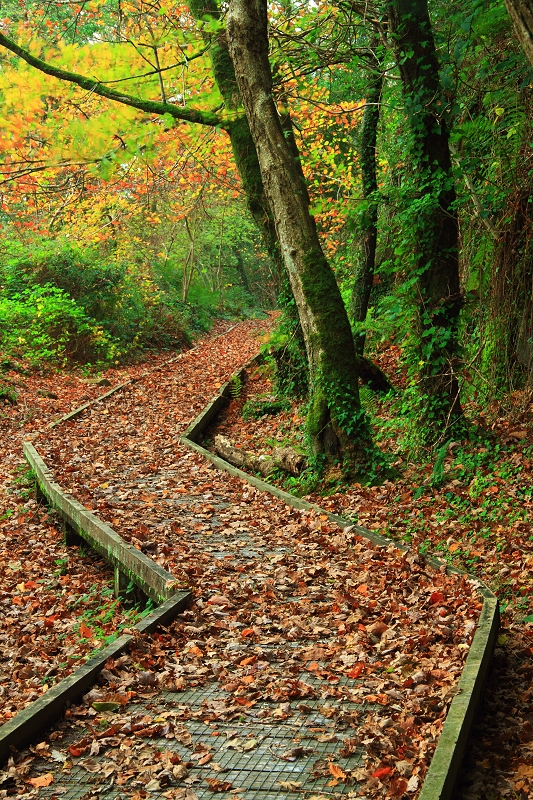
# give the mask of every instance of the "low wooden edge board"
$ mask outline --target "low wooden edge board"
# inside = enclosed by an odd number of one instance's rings
[[[63,416],[47,425],[45,429],[52,429],[69,420],[78,416],[88,408],[104,400],[108,397],[130,385],[136,382],[137,378],[133,378],[114,387],[107,392],[92,400],[85,403]]]
[[[64,491],[53,479],[52,474],[31,442],[24,441],[24,455],[35,475],[40,492],[44,495],[49,503],[72,529],[124,575],[128,579],[132,581],[149,597],[158,603],[167,599],[176,592],[178,586],[176,578],[131,544],[125,541],[108,525],[100,520],[80,503]]]
[[[75,702],[92,687],[99,673],[103,669],[108,658],[114,658],[126,650],[133,639],[133,635],[122,635],[87,661],[70,675],[62,680],[0,727],[0,762],[4,762],[9,756],[13,749],[19,749],[36,740],[36,735],[60,718],[67,704]],[[167,624],[188,605],[191,595],[190,591],[183,591],[175,594],[135,626],[136,630],[143,633],[155,630],[158,626]]]
[[[457,692],[452,701],[431,763],[419,796],[419,800],[452,800],[457,777],[488,672],[499,629],[499,603],[494,593],[479,580],[474,579],[477,588],[484,600],[477,628],[457,688]],[[348,521],[314,504],[296,497],[235,467],[198,444],[200,436],[226,403],[231,391],[233,378],[222,386],[219,392],[187,429],[181,438],[182,444],[208,459],[218,468],[283,501],[293,508],[319,512],[344,529],[349,528],[375,545],[388,547],[392,544],[404,551],[409,551],[408,547]],[[448,573],[462,572],[436,557],[425,557],[426,562],[437,569],[445,566]],[[245,367],[236,373],[241,381],[244,371],[258,362],[253,358]]]

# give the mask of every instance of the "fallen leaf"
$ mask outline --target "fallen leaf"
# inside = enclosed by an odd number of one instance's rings
[[[353,679],[355,679],[359,678],[364,669],[364,664],[361,663],[356,665],[346,673],[347,677],[349,677]]]
[[[117,702],[107,701],[96,701],[92,703],[92,707],[99,712],[108,712],[113,711],[121,707],[121,703]]]
[[[385,766],[387,767],[380,768],[376,770],[372,773],[372,777],[382,779],[380,778],[384,777],[392,772],[392,768],[389,766]]]
[[[206,782],[211,790],[211,791],[219,793],[228,791],[234,788],[233,787],[232,783],[228,781],[222,781],[216,778],[206,778]]]
[[[329,771],[333,777],[342,780],[346,779],[346,773],[336,764],[329,762],[328,767]]]
[[[36,788],[45,787],[50,785],[54,781],[54,777],[52,773],[48,773],[41,776],[34,778],[30,778],[28,782]]]
[[[277,784],[282,787],[282,788],[292,792],[299,791],[302,785],[302,782],[296,781],[289,781],[277,780]],[[323,798],[320,799],[323,800]]]
[[[87,626],[85,622],[83,621],[82,621],[79,628],[79,632],[80,636],[87,639],[91,639],[93,636],[93,630]]]
[[[256,748],[259,744],[258,740],[254,739],[246,740],[243,746],[243,751],[246,752],[250,751]]]

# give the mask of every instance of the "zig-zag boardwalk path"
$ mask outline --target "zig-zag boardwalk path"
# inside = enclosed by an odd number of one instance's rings
[[[302,795],[306,797],[418,797],[466,659],[482,604],[473,582],[428,566],[418,556],[371,544],[349,529],[342,530],[320,513],[300,511],[219,470],[179,441],[185,429],[232,373],[258,351],[265,322],[240,323],[224,336],[209,340],[165,368],[151,373],[66,422],[35,437],[34,443],[59,484],[128,541],[193,590],[193,603],[172,624],[151,635],[137,635],[128,653],[107,662],[97,684],[78,706],[74,706],[11,772],[12,794],[53,798],[183,798],[242,797],[248,800]]]

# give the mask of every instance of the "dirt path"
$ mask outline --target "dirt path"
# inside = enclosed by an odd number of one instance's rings
[[[139,640],[130,655],[106,664],[101,683],[29,757],[14,765],[8,777],[16,791],[68,797],[209,798],[218,793],[242,793],[248,800],[304,791],[306,798],[354,793],[368,797],[417,797],[466,656],[481,604],[471,582],[430,569],[418,557],[406,556],[395,548],[376,548],[314,514],[297,511],[214,468],[179,444],[179,435],[232,372],[258,350],[261,323],[242,323],[226,336],[206,343],[162,372],[152,374],[70,422],[37,438],[35,442],[59,483],[131,541],[195,590],[195,604],[166,631]]]

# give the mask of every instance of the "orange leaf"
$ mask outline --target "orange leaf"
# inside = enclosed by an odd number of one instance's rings
[[[330,772],[335,778],[344,779],[346,778],[346,773],[337,765],[333,763],[329,762],[328,767]]]
[[[445,597],[443,593],[439,591],[434,591],[430,596],[430,602],[432,605],[437,604],[441,604],[445,601]]]
[[[71,755],[75,757],[78,757],[84,754],[88,748],[88,745],[83,747],[75,746],[76,745],[71,745],[68,749]]]
[[[54,780],[54,777],[50,772],[39,777],[29,779],[29,783],[36,788],[49,786]]]
[[[79,633],[81,637],[89,639],[93,637],[93,630],[88,627],[84,621],[82,621],[80,625],[79,632]]]
[[[392,769],[391,767],[384,767],[377,769],[373,774],[372,772],[372,777],[377,778],[381,778],[391,773]]]
[[[366,584],[362,584],[357,587],[355,591],[364,596],[368,596],[368,585]]]
[[[257,656],[252,656],[244,659],[240,661],[240,665],[243,666],[248,666],[254,664],[257,660]]]
[[[241,634],[242,637],[246,637],[254,635],[254,629],[252,628],[247,628],[242,631]]]
[[[12,602],[14,605],[21,606],[23,601],[22,602],[22,598],[18,596],[14,596],[12,599]]]
[[[454,542],[449,545],[449,552],[453,553],[460,549],[460,543]]]
[[[37,584],[35,581],[31,580],[25,583],[25,588],[28,589],[35,589],[37,588]]]
[[[346,673],[348,677],[354,679],[358,678],[361,674],[364,668],[364,665],[360,663],[361,664],[356,664],[350,671]]]
[[[254,676],[250,675],[248,675],[241,678],[241,682],[245,684],[250,684],[254,682]]]

